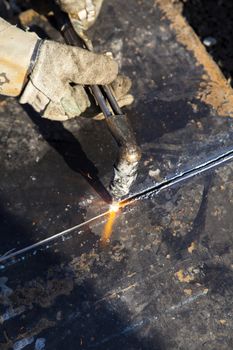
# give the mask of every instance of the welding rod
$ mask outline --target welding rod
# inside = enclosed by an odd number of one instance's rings
[[[131,187],[137,176],[138,165],[141,158],[141,151],[136,142],[135,136],[127,117],[122,111],[117,102],[109,86],[99,86],[95,85],[90,88],[104,116],[109,129],[112,135],[116,141],[120,149],[119,155],[114,167],[114,174],[110,185],[110,189],[113,199],[118,201],[129,193]],[[77,34],[72,25],[68,16],[63,12],[57,9],[54,12],[56,21],[63,36],[67,44],[74,46],[83,46],[90,51],[94,51],[91,40],[87,37],[83,31]],[[106,102],[107,99],[108,105]]]

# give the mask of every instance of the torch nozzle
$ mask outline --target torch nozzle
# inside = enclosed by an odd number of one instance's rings
[[[141,156],[141,151],[136,142],[135,136],[130,124],[126,115],[115,115],[110,118],[106,119],[108,126],[118,145],[120,149],[119,151],[118,158],[114,166],[114,171],[112,180],[110,184],[110,190],[114,200],[118,201],[129,193],[131,187],[137,176],[138,167]]]

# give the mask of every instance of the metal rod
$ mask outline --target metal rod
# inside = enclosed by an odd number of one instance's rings
[[[112,92],[110,87],[105,85],[105,86],[102,87],[107,96],[109,103],[110,104],[112,109],[114,113],[118,115],[122,115],[123,114],[121,108],[120,109],[119,105],[116,100],[115,97]]]

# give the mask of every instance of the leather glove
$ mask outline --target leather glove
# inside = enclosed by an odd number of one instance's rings
[[[98,16],[102,6],[103,0],[57,0],[58,3],[63,11],[67,12],[74,27],[77,32],[84,31],[90,28],[94,23]]]
[[[104,55],[91,53],[83,49],[61,44],[51,41],[44,41],[41,47],[39,55],[33,70],[29,77],[29,80],[20,99],[20,103],[29,103],[38,112],[44,117],[49,119],[63,121],[78,116],[86,110],[90,105],[89,99],[84,89],[83,85],[91,85],[93,84],[102,85],[111,83],[116,77],[118,72],[118,67],[116,62],[110,58]]]

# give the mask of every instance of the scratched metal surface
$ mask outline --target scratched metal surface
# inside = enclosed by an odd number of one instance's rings
[[[232,326],[232,297],[233,291],[232,246],[232,218],[233,168],[232,163],[216,170],[141,200],[124,209],[116,218],[110,244],[101,245],[99,239],[104,227],[104,222],[99,221],[67,236],[65,240],[57,240],[47,249],[19,257],[18,261],[5,267],[2,271],[0,281],[0,319],[2,323],[0,335],[0,348],[6,350],[24,344],[29,344],[27,349],[37,349],[36,343],[44,343],[46,349],[142,349],[160,350],[187,349],[231,349],[233,345]],[[28,227],[24,226],[25,233]]]

